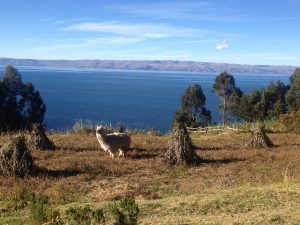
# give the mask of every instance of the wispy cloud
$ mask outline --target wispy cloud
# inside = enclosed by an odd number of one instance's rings
[[[110,10],[114,10],[125,14],[129,14],[146,17],[150,17],[156,19],[188,19],[197,20],[214,21],[218,21],[222,22],[240,20],[240,16],[233,7],[223,4],[217,4],[211,1],[196,0],[190,0],[184,1],[175,0],[171,1],[148,2],[144,1],[138,4],[131,4],[127,2],[123,4],[102,4],[101,7],[106,8]]]
[[[216,50],[223,50],[228,48],[229,47],[229,43],[226,41],[222,41],[224,42],[218,42],[215,47]]]
[[[101,33],[105,33],[134,36],[142,37],[147,38],[159,38],[172,37],[176,36],[179,37],[181,36],[202,35],[208,32],[205,30],[182,27],[175,26],[167,24],[142,23],[131,23],[109,22],[90,22],[88,23],[80,23],[65,27],[64,30],[75,31],[97,32]]]
[[[34,50],[39,51],[47,50],[68,49],[82,48],[91,47],[105,47],[113,45],[115,46],[120,45],[126,45],[133,44],[145,41],[145,39],[143,38],[135,37],[111,36],[108,36],[104,37],[96,37],[87,39],[79,40],[72,40],[72,42],[69,41],[71,40],[62,41],[64,40],[59,40],[55,43],[36,47]]]

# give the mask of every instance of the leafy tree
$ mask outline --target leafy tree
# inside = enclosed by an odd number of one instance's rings
[[[243,94],[243,93],[237,86],[233,91],[230,97],[229,98],[227,106],[228,106],[228,117],[234,119],[238,119],[239,117],[239,113],[240,105]]]
[[[249,122],[258,121],[262,121],[266,119],[279,118],[279,116],[287,111],[287,105],[285,101],[285,96],[287,92],[288,87],[278,80],[277,82],[271,82],[267,88],[259,90],[254,89],[249,95],[244,95],[240,103],[240,107],[239,116],[243,119]]]
[[[240,89],[235,86],[235,80],[233,76],[225,71],[218,75],[215,79],[215,81],[213,87],[213,92],[214,92],[221,98],[222,102],[219,106],[220,109],[222,113],[222,121],[223,125],[229,120],[233,117],[237,117],[239,108],[239,103],[243,94],[243,93]]]
[[[289,88],[280,81],[275,82],[277,83],[271,82],[269,85],[266,90],[266,98],[267,102],[266,103],[266,110],[267,118],[269,119],[274,118],[278,118],[279,116],[287,111],[287,105],[285,100],[285,96],[287,92],[288,89]]]
[[[31,129],[33,123],[43,123],[44,115],[46,108],[38,91],[34,87],[32,83],[23,84],[21,74],[12,66],[10,65],[6,67],[2,80],[0,82],[0,113],[1,117],[0,122],[0,131],[23,129],[26,128]]]
[[[184,94],[181,99],[181,108],[180,108],[175,112],[174,117],[174,121],[176,121],[180,123],[184,123],[187,126],[196,127],[203,126],[207,126],[211,121],[211,116],[210,111],[205,108],[206,97],[205,96],[200,85],[198,84],[193,84],[186,89]]]
[[[252,121],[252,119],[253,117],[251,112],[252,108],[250,104],[249,97],[247,95],[243,95],[240,102],[239,113],[239,117],[245,120],[246,121]]]
[[[1,127],[5,126],[4,125],[4,120],[5,122],[4,117],[4,106],[3,108],[4,102],[4,94],[2,88],[2,84],[0,80],[0,130],[1,132]]]
[[[38,91],[34,88],[33,84],[29,82],[25,86],[22,100],[20,102],[20,108],[22,109],[21,113],[25,120],[28,125],[33,124],[42,124],[44,119],[44,114],[46,110],[46,107],[42,100],[42,99]]]
[[[291,82],[289,89],[286,94],[285,97],[286,102],[288,106],[289,111],[295,111],[300,108],[300,68],[296,68],[294,72],[290,78],[290,82]]]
[[[19,105],[18,103],[21,98],[21,93],[24,87],[22,80],[21,75],[15,68],[10,65],[6,67],[1,84],[3,93],[3,105],[2,105],[4,117],[3,117],[5,122],[4,124],[5,128],[3,128],[9,130],[14,129],[20,129],[22,125],[21,114],[20,115]]]

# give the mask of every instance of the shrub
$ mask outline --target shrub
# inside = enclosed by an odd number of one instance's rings
[[[136,225],[138,224],[138,220],[139,210],[138,206],[136,203],[134,198],[130,197],[125,197],[127,198],[122,199],[119,203],[112,205],[110,209],[110,212],[112,216],[114,221],[113,224],[116,225]]]
[[[47,225],[63,225],[63,222],[60,215],[59,211],[52,210],[50,207],[49,202],[49,198],[45,195],[37,194],[35,193],[31,190],[27,190],[26,195],[27,200],[30,208],[30,217],[29,224],[34,225],[42,225],[40,224]]]
[[[27,197],[28,189],[21,187],[16,187],[9,193],[7,197],[8,199],[9,204],[9,208],[11,208],[16,211],[22,209],[27,206],[28,202],[26,201],[28,200]]]
[[[104,224],[105,222],[103,209],[99,209],[93,210],[87,205],[84,207],[69,207],[71,208],[67,209],[66,214],[69,220],[70,220],[76,224],[81,225],[88,225],[96,223],[97,224]]]
[[[296,111],[291,113],[282,115],[279,120],[283,125],[284,126],[286,131],[291,132],[300,133],[300,109]]]
[[[27,196],[29,204],[30,210],[30,224],[34,225],[38,225],[42,224],[47,221],[47,215],[45,205],[48,204],[48,199],[46,196],[42,195],[37,195],[32,191],[28,191]]]
[[[75,123],[72,128],[72,131],[76,133],[89,134],[94,134],[95,132],[95,130],[91,122],[89,121],[84,121],[80,120],[76,122]]]

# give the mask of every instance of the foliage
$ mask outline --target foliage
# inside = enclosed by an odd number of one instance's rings
[[[110,209],[110,212],[113,217],[114,221],[113,225],[136,225],[138,224],[138,220],[139,210],[138,206],[136,203],[134,198],[130,197],[125,197],[127,198],[122,199],[119,203],[112,205]]]
[[[0,123],[0,131],[14,130],[23,129],[31,129],[33,123],[43,123],[44,115],[46,108],[38,91],[34,87],[32,83],[22,83],[22,77],[18,70],[12,66],[8,65],[5,70],[2,80],[0,80],[0,112],[1,116]]]
[[[30,224],[33,225],[47,224],[52,225],[62,225],[63,223],[59,212],[51,209],[49,204],[49,200],[47,196],[41,194],[37,194],[31,190],[27,190],[26,195],[30,210]]]
[[[46,196],[40,195],[36,195],[33,191],[29,191],[28,194],[27,198],[28,198],[30,210],[30,224],[34,225],[38,225],[42,224],[47,221],[47,216],[46,212],[45,205],[48,204],[48,199]]]
[[[282,115],[279,119],[280,123],[282,123],[284,126],[286,131],[300,133],[300,109],[297,110],[297,111],[287,114]]]
[[[237,117],[239,113],[239,104],[241,100],[243,93],[240,89],[235,86],[235,80],[233,76],[225,71],[218,75],[215,79],[215,81],[213,87],[213,92],[214,92],[221,98],[222,102],[219,106],[220,109],[222,113],[222,121],[223,125],[229,121],[233,118],[237,118]]]
[[[289,88],[280,81],[275,82],[271,82],[266,89],[256,90],[255,88],[249,95],[245,95],[241,98],[239,110],[239,116],[243,119],[248,122],[269,120],[272,119],[278,119],[280,115],[287,111],[287,105],[285,101],[285,96]]]
[[[210,111],[205,108],[206,97],[205,96],[200,85],[198,84],[193,84],[186,89],[184,94],[181,99],[181,108],[180,108],[176,111],[174,115],[173,124],[176,122],[183,123],[187,126],[192,127],[207,126],[211,121],[211,115]]]
[[[67,216],[74,222],[79,225],[90,225],[91,223],[92,217],[91,219],[92,213],[92,209],[88,206],[86,204],[86,206],[82,208],[83,207],[70,207],[66,212]]]
[[[95,222],[97,224],[105,224],[104,213],[102,209],[93,210],[87,205],[84,207],[71,207],[65,211],[68,218],[76,224],[81,225],[89,225],[93,223],[91,222]]]
[[[294,72],[290,78],[290,83],[291,81],[290,87],[286,94],[285,99],[288,105],[289,111],[294,111],[300,108],[300,68],[296,68]]]

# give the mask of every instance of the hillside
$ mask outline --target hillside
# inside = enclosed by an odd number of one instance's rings
[[[171,167],[165,164],[159,159],[166,146],[169,135],[158,136],[153,133],[140,132],[132,134],[131,150],[127,159],[111,159],[107,153],[101,151],[98,143],[93,133],[53,133],[49,135],[59,149],[52,151],[32,151],[36,165],[45,169],[44,173],[27,179],[5,178],[0,178],[0,224],[22,224],[29,219],[29,212],[27,206],[19,207],[21,200],[17,197],[24,189],[29,188],[49,196],[52,207],[63,214],[71,206],[84,206],[88,204],[94,208],[102,207],[125,196],[134,196],[140,208],[139,224],[278,224],[298,224],[300,220],[300,136],[296,134],[270,133],[269,135],[276,145],[274,149],[247,149],[243,146],[249,139],[249,133],[195,134],[191,137],[197,149],[197,154],[204,160],[201,165],[193,167]],[[0,140],[0,146],[9,139],[9,135],[1,135]]]
[[[203,72],[217,72],[227,71],[233,73],[262,73],[264,74],[269,73],[286,74],[290,74],[294,71],[295,67],[291,66],[281,66],[259,65],[247,65],[219,63],[202,62],[188,61],[162,61],[158,60],[148,61],[122,60],[46,60],[24,59],[2,58],[0,56],[0,65],[6,65],[11,64],[15,66],[26,66],[45,67],[78,68],[87,68],[110,69],[137,70],[171,71],[180,71]]]

